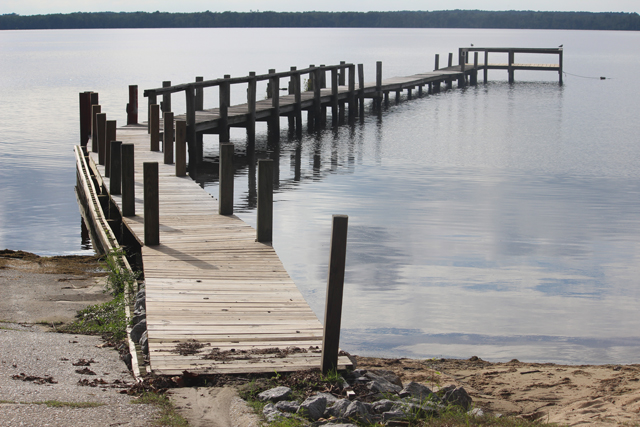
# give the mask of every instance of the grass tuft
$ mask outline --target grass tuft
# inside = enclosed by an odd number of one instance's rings
[[[166,427],[188,427],[188,423],[186,419],[176,412],[174,405],[166,395],[150,392],[143,392],[140,396],[131,402],[134,404],[147,404],[155,406],[160,410],[159,417],[154,421],[154,425]]]

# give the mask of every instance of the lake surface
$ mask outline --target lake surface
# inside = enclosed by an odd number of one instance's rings
[[[407,75],[432,70],[435,52],[443,58],[461,46],[565,47],[565,85],[558,86],[556,72],[516,72],[516,84],[506,84],[506,72],[491,71],[488,85],[458,89],[391,106],[379,116],[369,114],[363,122],[289,139],[284,120],[280,147],[268,143],[264,126],[258,129],[259,156],[278,158],[279,185],[274,198],[274,247],[315,313],[323,316],[331,214],[349,214],[350,220],[341,347],[353,353],[365,355],[468,358],[474,354],[489,361],[519,360],[573,363],[637,363],[640,352],[640,167],[640,84],[635,71],[640,67],[640,34],[632,32],[380,29],[147,29],[131,30],[0,31],[0,248],[22,249],[44,255],[91,252],[91,246],[81,238],[81,220],[74,193],[75,172],[72,146],[79,142],[78,92],[99,91],[103,112],[124,125],[128,84],[138,84],[141,89],[161,86],[161,81],[186,82],[198,74],[210,78],[317,64],[333,64],[342,61],[365,64],[366,81],[374,79],[375,60],[383,60],[384,76]],[[255,226],[255,198],[250,185],[255,169],[243,163],[236,172],[236,213]],[[216,175],[201,174],[197,179],[206,190],[217,195]],[[214,163],[217,152],[217,137],[205,137],[205,156]],[[245,143],[243,130],[232,129],[231,139],[241,149]],[[555,59],[522,55],[517,62],[541,62]],[[217,92],[205,92],[205,106],[215,106]],[[184,101],[175,96],[174,112],[184,112]],[[235,90],[232,101],[241,103],[244,93]]]

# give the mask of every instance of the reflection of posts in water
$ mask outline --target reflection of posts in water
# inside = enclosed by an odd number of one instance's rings
[[[335,129],[334,129],[331,147],[331,171],[336,171],[338,166],[338,152],[339,132]]]
[[[258,161],[258,192],[257,215],[257,236],[256,240],[259,242],[267,243],[272,241],[273,219],[273,160],[269,159],[262,159]]]
[[[301,177],[301,152],[302,144],[301,140],[296,141],[296,146],[294,156],[294,181],[300,181]]]
[[[338,365],[339,339],[340,335],[344,282],[346,262],[347,237],[348,225],[348,216],[344,215],[334,215],[333,220],[331,238],[329,267],[325,310],[321,366],[322,372],[326,375],[329,371],[336,370]]]
[[[354,125],[352,125],[349,130],[348,151],[348,165],[353,167],[355,159],[354,156],[355,144],[355,140],[356,130]]]
[[[249,156],[249,153],[247,153],[248,173],[248,195],[247,204],[249,208],[255,208],[257,204],[256,165],[256,163],[254,155]]]
[[[271,151],[270,156],[274,163],[273,166],[273,180],[274,188],[279,188],[279,172],[280,146],[280,142],[279,138],[269,138],[268,143],[269,151]]]
[[[320,171],[321,167],[321,149],[322,145],[321,138],[321,133],[316,133],[314,145],[313,160],[313,174],[318,175]]]

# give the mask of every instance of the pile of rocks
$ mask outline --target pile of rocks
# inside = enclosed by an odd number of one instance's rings
[[[310,421],[315,426],[326,425],[347,427],[356,425],[349,422],[356,422],[368,424],[410,420],[430,415],[435,415],[451,405],[456,405],[467,411],[471,410],[472,400],[464,388],[451,385],[433,390],[422,384],[411,382],[403,386],[399,377],[389,371],[378,370],[372,371],[357,369],[346,376],[343,387],[349,398],[339,398],[329,393],[318,393],[301,402],[291,401],[292,391],[289,387],[277,387],[260,393],[257,399],[269,403],[263,408],[263,413],[269,423],[281,418],[290,418],[294,417]],[[370,392],[365,399],[358,397],[350,389],[363,384]],[[477,415],[481,415],[481,411],[477,409],[472,412]]]
[[[146,319],[146,296],[144,284],[141,284],[135,298],[134,310],[132,322],[133,326],[130,335],[133,342],[140,345],[143,353],[148,354],[147,324]]]

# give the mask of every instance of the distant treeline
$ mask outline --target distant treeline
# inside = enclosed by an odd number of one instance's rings
[[[391,28],[484,28],[539,29],[604,30],[625,30],[636,31],[640,30],[640,16],[636,13],[545,12],[523,11],[500,11],[453,10],[449,11],[349,12],[224,12],[218,13],[209,11],[196,13],[134,12],[103,12],[37,15],[25,16],[14,14],[0,15],[0,29],[76,29],[99,28],[175,28],[230,27],[342,27]]]

